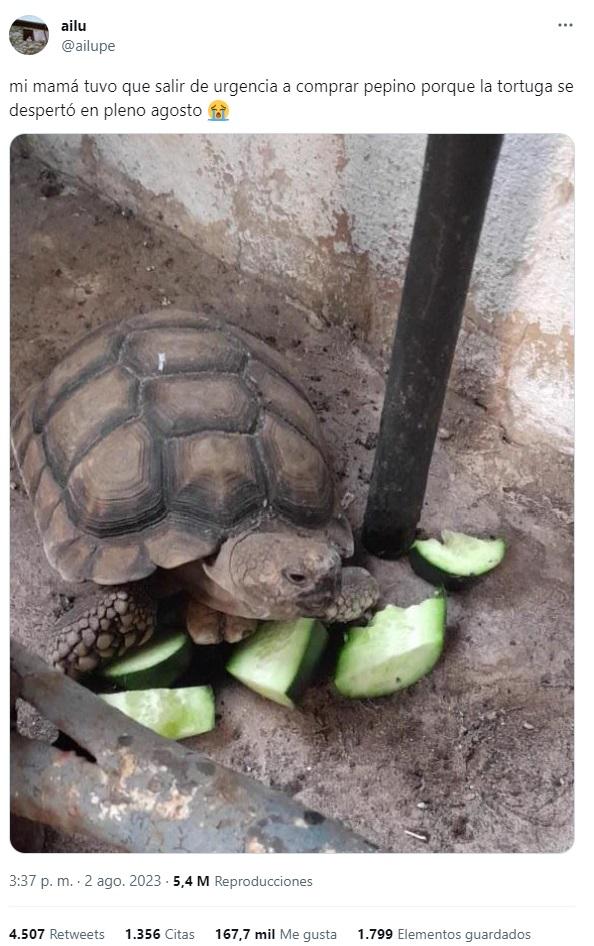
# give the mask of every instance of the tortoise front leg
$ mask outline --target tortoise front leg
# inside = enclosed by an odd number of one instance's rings
[[[186,617],[186,627],[194,643],[202,645],[218,644],[222,642],[235,643],[252,634],[256,629],[258,621],[254,619],[225,614],[210,607],[197,598],[190,595],[188,602]]]
[[[367,611],[374,607],[380,597],[380,592],[378,584],[374,577],[365,569],[358,567],[344,567],[341,574],[341,588],[336,598],[320,618],[331,623],[346,623],[358,619]]]
[[[156,602],[141,584],[132,584],[101,589],[97,588],[94,594],[86,598],[80,605],[69,611],[56,627],[51,656],[51,663],[72,677],[95,670],[100,664],[119,656],[131,648],[141,646],[149,640],[156,626]]]

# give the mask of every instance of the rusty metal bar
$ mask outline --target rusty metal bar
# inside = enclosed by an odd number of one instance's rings
[[[363,529],[363,543],[368,550],[383,558],[396,558],[406,552],[413,540],[421,513],[428,474],[477,247],[502,140],[502,135],[429,135],[409,259],[398,318]]]
[[[73,680],[52,669],[16,642],[11,647],[11,672],[16,694],[32,705],[96,759],[96,763],[13,732],[11,740],[11,807],[14,814],[70,832],[84,833],[127,852],[237,852],[260,853],[291,852],[373,852],[376,848],[338,823],[241,774],[236,773],[183,746],[160,737],[120,713]]]

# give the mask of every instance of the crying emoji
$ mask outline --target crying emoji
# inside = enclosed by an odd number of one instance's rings
[[[229,108],[226,102],[219,100],[215,100],[208,106],[209,121],[224,121],[228,120],[229,114]]]

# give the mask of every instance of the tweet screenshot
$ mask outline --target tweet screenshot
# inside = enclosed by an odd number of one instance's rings
[[[440,3],[230,1],[224,5],[11,1],[4,7],[2,85],[3,442],[9,451],[2,547],[6,613],[4,689],[11,712],[5,738],[2,937],[7,946],[98,940],[106,946],[261,946],[379,946],[438,942],[583,946],[592,941],[592,621],[589,601],[591,378],[592,168],[592,16],[585,5],[558,2]],[[574,476],[574,322],[578,327],[577,480]],[[574,545],[574,484],[580,511]]]

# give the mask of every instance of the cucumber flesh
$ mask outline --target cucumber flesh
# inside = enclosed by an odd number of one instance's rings
[[[145,690],[168,687],[185,672],[191,661],[193,653],[192,641],[184,630],[169,631],[154,638],[142,648],[131,652],[107,665],[97,672],[97,677],[124,690]]]
[[[405,609],[391,605],[378,612],[367,627],[357,627],[347,630],[344,643],[339,654],[334,682],[338,691],[348,698],[373,698],[389,695],[414,683],[431,671],[441,654],[444,642],[446,619],[446,600],[444,594]]]
[[[482,539],[460,533],[443,530],[441,542],[435,538],[415,541],[409,553],[409,559],[414,570],[422,577],[434,584],[454,589],[460,588],[492,570],[502,562],[506,548],[504,540],[500,538]]]
[[[176,740],[186,738],[207,732],[213,729],[215,724],[215,706],[213,690],[209,685],[174,689],[161,688],[114,693],[100,695],[103,700],[137,722],[162,736]]]
[[[315,619],[301,618],[293,621],[274,621],[261,623],[255,633],[236,647],[227,665],[227,671],[246,686],[265,698],[292,709],[310,681],[327,644],[328,635],[323,625]]]

